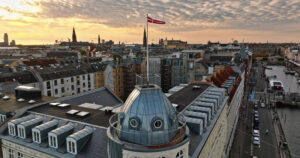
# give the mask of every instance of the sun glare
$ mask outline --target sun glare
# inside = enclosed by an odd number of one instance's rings
[[[1,0],[0,3],[0,17],[3,19],[16,19],[24,17],[22,14],[25,13],[36,13],[40,11],[40,7],[37,5],[38,0]]]

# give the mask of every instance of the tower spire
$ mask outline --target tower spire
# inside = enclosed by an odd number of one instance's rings
[[[76,31],[75,33],[75,28],[73,27],[72,41],[73,42],[77,42]]]
[[[100,35],[98,35],[98,45],[100,45]]]

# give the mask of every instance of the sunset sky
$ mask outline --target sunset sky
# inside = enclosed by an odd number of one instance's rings
[[[102,39],[108,40],[110,39],[116,42],[135,43],[142,43],[143,31],[146,21],[146,12],[153,18],[166,21],[167,25],[158,25],[150,24],[149,37],[150,42],[157,43],[159,38],[179,39],[193,43],[207,43],[207,40],[225,42],[230,42],[234,39],[247,42],[300,42],[300,0],[0,0],[0,42],[2,42],[4,33],[9,33],[9,40],[15,39],[18,44],[53,44],[55,40],[66,41],[71,38],[73,25],[75,27],[77,35],[77,40],[82,41],[96,42],[99,33]]]

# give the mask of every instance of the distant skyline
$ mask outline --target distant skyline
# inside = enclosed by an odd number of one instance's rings
[[[251,42],[300,42],[300,0],[225,0],[221,1],[217,0],[0,0],[0,42],[2,42],[4,33],[8,33],[10,40],[15,39],[18,44],[53,44],[55,40],[64,41],[72,40],[72,30],[75,26],[78,41],[85,41],[97,43],[98,33],[102,39],[128,43],[143,43],[143,33],[146,22],[145,16],[148,12],[151,17],[166,21],[167,25],[156,25],[150,24],[149,37],[149,43],[157,43],[159,38],[178,39],[192,43],[206,43],[209,41],[232,42],[232,39],[240,41]]]

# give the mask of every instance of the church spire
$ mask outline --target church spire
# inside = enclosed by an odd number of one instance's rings
[[[100,40],[100,35],[98,35],[98,44],[99,46],[101,41]]]
[[[76,38],[75,28],[73,27],[72,41],[73,42],[77,42],[77,36]]]
[[[143,47],[146,47],[147,46],[147,42],[146,31],[144,27],[144,31],[143,42]]]

